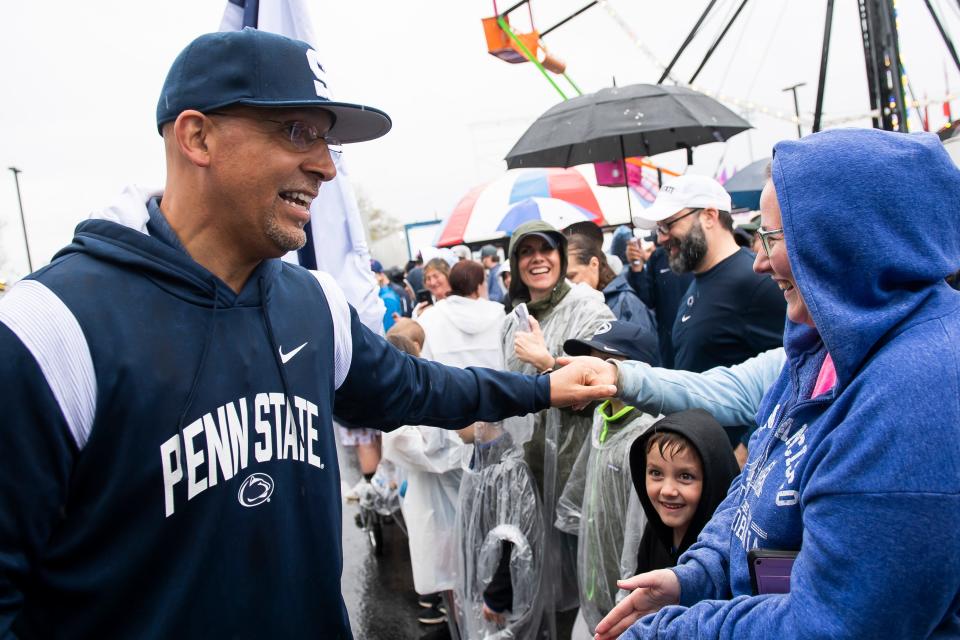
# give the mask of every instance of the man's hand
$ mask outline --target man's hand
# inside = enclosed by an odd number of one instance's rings
[[[626,255],[631,271],[638,272],[642,270],[649,255],[640,246],[639,240],[633,239],[627,243],[626,250]]]
[[[591,402],[608,398],[616,395],[616,366],[597,358],[579,357],[576,358],[559,358],[558,362],[562,367],[550,374],[551,396],[551,405],[555,407],[571,406],[578,411]],[[612,375],[605,367],[613,369]]]
[[[596,376],[595,383],[602,384],[617,385],[619,372],[617,366],[605,360],[596,357],[588,356],[580,356],[576,357],[563,357],[557,358],[557,366],[562,367],[575,363],[588,369]]]
[[[540,372],[554,367],[554,359],[547,349],[539,323],[534,317],[529,316],[531,331],[527,332],[516,330],[514,342],[516,355],[521,361],[533,365]]]
[[[618,588],[634,591],[626,597],[596,626],[594,640],[612,640],[618,637],[642,616],[658,611],[665,606],[679,603],[680,585],[675,573],[667,568],[638,575],[618,582]]]

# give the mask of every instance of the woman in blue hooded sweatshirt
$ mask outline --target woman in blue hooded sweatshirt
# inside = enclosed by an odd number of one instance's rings
[[[599,624],[597,638],[788,638],[957,638],[960,631],[960,295],[943,281],[960,263],[960,173],[935,135],[844,129],[820,133],[775,146],[771,177],[760,198],[764,247],[753,268],[777,281],[789,305],[784,344],[788,359],[778,379],[761,402],[747,466],[699,537],[674,568],[642,574],[620,584],[633,591]],[[754,548],[798,551],[787,594],[752,595],[746,553]]]

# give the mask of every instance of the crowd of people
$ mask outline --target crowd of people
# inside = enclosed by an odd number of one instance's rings
[[[614,231],[609,246],[593,223],[560,230],[536,220],[514,228],[506,246],[456,247],[398,269],[369,264],[385,307],[384,338],[363,325],[333,278],[280,260],[303,245],[311,200],[337,172],[331,153],[338,141],[359,142],[386,134],[390,117],[369,107],[331,101],[318,90],[316,52],[304,43],[247,29],[199,37],[174,61],[158,102],[156,122],[166,153],[167,183],[163,192],[134,189],[78,227],[73,243],[0,299],[0,381],[8,396],[0,439],[0,637],[352,637],[341,592],[341,499],[334,437],[359,450],[364,478],[351,493],[365,496],[377,474],[392,474],[406,523],[414,584],[430,634],[471,639],[665,638],[956,638],[960,631],[960,295],[956,289],[960,255],[960,173],[935,135],[837,129],[776,145],[757,220],[735,229],[730,196],[711,178],[686,174],[666,183],[633,223],[653,233],[650,247],[628,228]]]
[[[420,355],[451,363],[448,345],[456,345],[458,366],[483,365],[537,375],[585,358],[619,395],[594,406],[547,409],[526,417],[474,424],[441,448],[424,443],[418,455],[448,463],[441,477],[459,486],[422,512],[408,501],[402,509],[409,520],[444,512],[460,526],[443,530],[456,539],[439,547],[411,531],[411,555],[424,544],[457,552],[450,556],[420,554],[448,577],[424,602],[445,603],[421,621],[444,621],[463,638],[710,637],[750,628],[745,637],[768,637],[803,624],[815,635],[826,630],[855,638],[882,628],[863,594],[842,583],[842,570],[875,572],[880,560],[851,558],[843,535],[868,541],[869,533],[899,526],[889,509],[934,509],[943,536],[958,516],[955,474],[922,490],[916,481],[899,485],[887,467],[901,469],[914,456],[888,449],[894,442],[946,438],[960,427],[954,418],[924,424],[943,433],[891,432],[902,415],[881,409],[905,377],[885,368],[888,348],[917,359],[955,337],[953,325],[933,320],[958,304],[950,274],[956,271],[957,224],[942,203],[958,189],[958,172],[934,140],[868,131],[829,132],[777,147],[758,216],[734,226],[729,196],[715,179],[687,174],[666,183],[652,206],[636,215],[635,223],[653,231],[654,247],[644,247],[627,228],[614,230],[606,252],[599,228],[556,229],[539,220],[519,226],[509,239],[502,268],[497,246],[481,246],[477,262],[466,247],[441,252],[423,268],[430,296],[413,314],[423,329],[426,348],[435,340],[444,352]],[[950,241],[887,220],[899,201],[866,196],[866,189],[816,184],[810,165],[827,159],[848,162],[865,183],[870,170],[910,152],[945,175],[930,186],[929,211],[940,213]],[[922,637],[954,632],[956,579],[934,564],[924,567],[941,590]],[[789,559],[775,599],[763,598],[766,578],[753,574],[766,552]],[[889,598],[896,570],[860,577]],[[922,616],[913,611],[885,623],[912,635]],[[819,579],[831,579],[831,597],[860,606],[843,612],[822,597]],[[892,256],[895,239],[912,243],[912,260],[903,265]],[[859,144],[876,152],[875,165],[849,157]],[[511,274],[502,298],[488,295],[506,269]],[[829,219],[835,206],[858,212],[856,218]],[[852,231],[823,235],[831,223]],[[944,361],[954,386],[956,360]],[[937,410],[955,417],[953,400]],[[876,410],[872,434],[863,419]],[[929,503],[934,493],[945,498],[940,508]],[[896,550],[875,551],[889,563]],[[933,417],[930,407],[910,415]],[[448,637],[446,628],[428,636]]]

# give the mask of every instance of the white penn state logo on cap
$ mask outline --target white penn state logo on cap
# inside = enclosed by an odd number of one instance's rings
[[[612,329],[612,324],[608,321],[602,324],[595,332],[594,337],[604,334],[608,332]]]
[[[317,96],[328,100],[330,99],[329,92],[327,87],[325,70],[320,62],[316,51],[312,49],[306,49],[306,55],[308,64],[315,78],[314,85]]]

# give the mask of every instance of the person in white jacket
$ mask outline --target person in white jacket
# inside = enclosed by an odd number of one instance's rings
[[[407,528],[415,590],[422,596],[449,591],[455,587],[457,564],[456,515],[462,471],[461,462],[469,453],[456,433],[420,426],[406,426],[384,436],[385,457],[402,466],[407,474],[407,489],[402,505]],[[426,338],[422,351],[417,356],[458,367],[479,366],[503,369],[500,335],[505,316],[502,305],[486,300],[484,268],[477,262],[465,260],[453,266],[449,275],[451,293],[418,319]],[[421,617],[421,621],[443,621],[437,611],[427,611]]]
[[[426,334],[426,341],[421,356],[427,359],[458,367],[481,366],[503,370],[503,356],[500,339],[501,328],[506,318],[503,305],[486,299],[486,286],[483,267],[477,262],[466,259],[453,266],[448,277],[451,293],[445,298],[438,301],[430,311],[422,314],[418,319]]]

